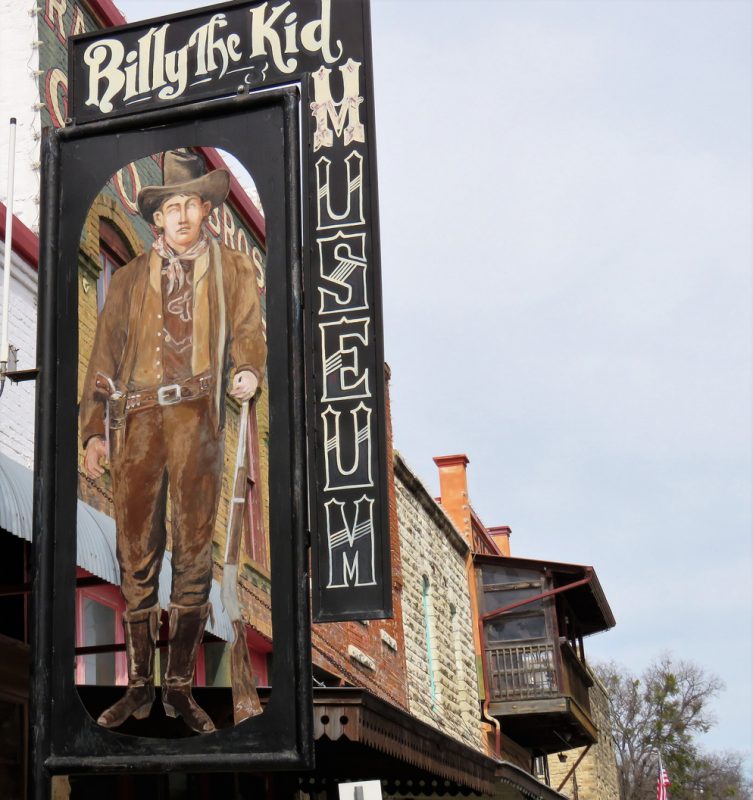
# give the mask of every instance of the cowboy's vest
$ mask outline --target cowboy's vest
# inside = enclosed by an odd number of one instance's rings
[[[129,389],[138,389],[177,382],[192,376],[202,374],[210,369],[209,314],[207,284],[210,258],[208,252],[196,259],[185,272],[187,279],[181,288],[168,295],[167,278],[162,269],[163,261],[153,250],[149,257],[149,283],[144,300],[133,369],[129,381]]]

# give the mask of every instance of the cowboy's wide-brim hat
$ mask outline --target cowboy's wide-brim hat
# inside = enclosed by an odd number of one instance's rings
[[[203,200],[211,202],[213,208],[222,204],[228,195],[230,187],[230,175],[227,170],[220,168],[207,172],[203,159],[194,153],[173,150],[165,152],[163,163],[163,186],[144,186],[138,194],[137,202],[140,212],[146,221],[153,224],[153,215],[169,197],[182,194],[198,194]]]

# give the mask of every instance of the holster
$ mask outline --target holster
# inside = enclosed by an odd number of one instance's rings
[[[113,379],[103,373],[98,372],[95,379],[95,391],[107,402],[107,421],[109,430],[110,450],[110,461],[115,460],[122,450],[125,436],[127,393],[118,389]]]
[[[107,397],[110,441],[110,456],[111,462],[115,460],[122,451],[125,437],[126,417],[126,408],[127,394],[120,392],[116,392]]]

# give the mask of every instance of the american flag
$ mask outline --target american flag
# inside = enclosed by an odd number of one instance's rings
[[[667,772],[662,763],[661,756],[659,756],[659,771],[657,781],[657,800],[669,800],[668,789],[671,784]]]

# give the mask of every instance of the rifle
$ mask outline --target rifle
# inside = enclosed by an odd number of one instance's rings
[[[238,573],[243,525],[243,510],[246,499],[248,471],[246,453],[249,407],[249,400],[241,404],[241,411],[233,487],[228,516],[225,559],[221,590],[222,603],[232,623],[234,636],[231,646],[231,678],[234,720],[236,724],[250,717],[263,713],[256,689],[256,684],[251,665],[238,596]]]

